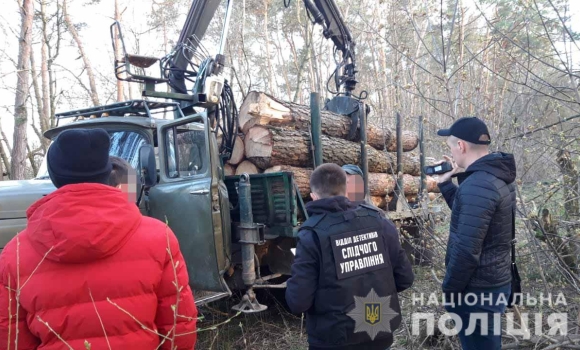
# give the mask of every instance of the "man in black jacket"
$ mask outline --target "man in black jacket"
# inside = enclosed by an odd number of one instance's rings
[[[293,313],[307,313],[307,328],[310,350],[327,349],[351,350],[355,349],[378,350],[388,349],[393,341],[393,332],[400,326],[401,316],[397,293],[409,288],[413,284],[414,276],[410,263],[400,244],[398,231],[393,223],[383,218],[377,209],[365,204],[355,205],[346,198],[346,173],[336,164],[323,164],[313,172],[310,181],[312,202],[307,204],[309,219],[303,224],[299,233],[295,259],[292,268],[292,277],[287,281],[286,300]]]
[[[442,287],[446,300],[451,299],[454,304],[447,307],[448,311],[457,314],[463,323],[459,334],[463,349],[501,349],[501,324],[497,324],[499,316],[505,309],[507,300],[511,292],[511,262],[510,258],[513,210],[515,206],[515,188],[516,168],[513,155],[504,153],[490,153],[489,146],[491,140],[486,124],[479,119],[472,117],[459,118],[449,129],[438,130],[438,135],[448,137],[447,144],[452,154],[452,158],[444,157],[453,164],[453,170],[439,177],[438,181],[441,192],[452,211],[449,239],[445,260],[446,272]],[[454,185],[451,177],[457,177],[459,186]],[[470,328],[473,323],[474,329]]]

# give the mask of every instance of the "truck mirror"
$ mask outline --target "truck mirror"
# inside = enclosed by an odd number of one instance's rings
[[[140,175],[142,179],[142,184],[147,188],[155,186],[157,182],[157,173],[155,159],[154,149],[152,145],[147,144],[141,146],[139,150],[139,167]]]

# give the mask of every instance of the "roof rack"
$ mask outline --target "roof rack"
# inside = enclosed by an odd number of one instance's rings
[[[156,114],[166,112],[168,108],[173,111],[178,110],[182,118],[183,116],[179,103],[173,102],[161,102],[142,100],[130,100],[102,106],[92,107],[70,111],[55,114],[56,119],[73,118],[96,118],[112,116],[124,117],[128,114],[132,116],[153,118],[152,114]]]

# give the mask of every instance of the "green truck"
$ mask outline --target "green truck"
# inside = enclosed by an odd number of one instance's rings
[[[161,59],[127,54],[118,22],[111,25],[111,34],[114,44],[116,34],[123,44],[121,57],[115,59],[115,73],[118,79],[142,84],[145,99],[120,102],[56,114],[57,126],[43,135],[52,140],[64,130],[72,128],[104,128],[111,136],[110,154],[126,159],[138,172],[137,204],[143,214],[166,222],[178,238],[188,269],[191,286],[196,294],[196,303],[202,304],[232,295],[232,290],[246,290],[244,297],[233,309],[244,312],[258,312],[267,308],[256,300],[255,288],[284,288],[294,256],[298,227],[308,216],[291,172],[233,176],[224,176],[224,165],[230,155],[237,132],[237,112],[232,91],[222,74],[225,58],[223,54],[228,22],[232,9],[232,0],[228,3],[220,53],[197,64],[191,60],[200,40],[221,1],[194,0],[178,43],[171,53]],[[338,94],[324,105],[325,109],[353,118],[350,138],[361,140],[361,165],[368,194],[368,171],[366,153],[366,120],[369,110],[362,96],[353,96],[356,83],[355,72],[354,43],[333,0],[304,0],[307,10],[324,28],[324,33],[343,54],[334,75]],[[0,249],[26,226],[26,210],[35,201],[55,190],[48,176],[45,160],[33,180],[0,182]],[[422,225],[430,220],[426,208],[420,205],[416,208],[400,207],[388,214],[404,231],[417,233]],[[322,163],[319,95],[313,92],[311,100],[313,167]],[[397,168],[401,170],[402,151],[400,117],[397,118],[398,147]],[[161,77],[152,77],[138,72],[159,62]],[[173,92],[155,91],[155,85],[166,82]],[[193,77],[195,82],[190,89],[184,81]],[[403,193],[397,191],[399,198],[405,198]],[[420,145],[422,150],[422,136],[420,131]]]

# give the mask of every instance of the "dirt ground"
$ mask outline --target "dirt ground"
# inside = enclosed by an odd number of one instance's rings
[[[528,327],[534,330],[534,314],[543,313],[542,335],[526,339],[510,334],[506,329],[506,316],[502,315],[503,349],[580,349],[580,329],[578,325],[580,318],[580,288],[575,284],[576,278],[567,278],[557,260],[544,244],[535,239],[534,233],[520,216],[517,223],[517,261],[522,281],[522,289],[524,294],[537,297],[551,293],[553,302],[559,293],[565,296],[566,305],[552,306],[544,304],[518,306],[519,313],[529,314]],[[198,324],[201,329],[196,349],[210,350],[307,350],[306,321],[299,315],[293,315],[287,309],[283,299],[284,290],[260,290],[258,296],[260,301],[268,306],[268,310],[257,314],[243,314],[237,315],[230,308],[239,301],[239,296],[213,303],[199,309],[203,318]],[[403,316],[403,321],[396,333],[392,350],[413,349],[461,349],[457,336],[446,337],[440,334],[434,336],[412,335],[411,315],[415,313],[434,313],[436,325],[439,317],[445,313],[440,294],[444,273],[444,259],[448,234],[449,210],[443,206],[434,232],[425,236],[433,253],[433,260],[431,266],[414,266],[415,282],[409,290],[399,294]],[[568,337],[547,336],[549,328],[545,323],[547,315],[556,312],[565,312],[568,316]],[[422,292],[426,302],[432,292],[437,294],[440,303],[428,305],[413,302]],[[506,312],[514,315],[514,309],[507,309]]]

